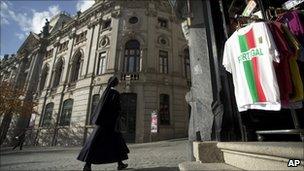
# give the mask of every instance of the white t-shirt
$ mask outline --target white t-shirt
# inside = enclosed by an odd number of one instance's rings
[[[250,109],[275,110],[280,110],[281,107],[279,90],[275,73],[273,66],[273,61],[279,62],[279,55],[274,41],[266,23],[260,22],[258,23],[252,23],[249,25],[234,32],[232,36],[226,41],[223,58],[223,64],[228,72],[232,73],[236,100],[239,112]]]

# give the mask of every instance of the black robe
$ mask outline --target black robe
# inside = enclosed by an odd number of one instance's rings
[[[118,92],[113,89],[109,89],[103,96],[100,100],[96,110],[95,111],[95,116],[93,122],[96,126],[84,145],[77,159],[82,161],[87,162],[94,164],[112,163],[128,159],[129,150],[125,142],[119,129],[120,115],[120,97]]]

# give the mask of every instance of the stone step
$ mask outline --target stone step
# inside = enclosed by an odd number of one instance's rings
[[[195,162],[191,162],[187,161],[189,162],[184,162],[179,164],[179,167],[180,171],[199,171],[197,170],[204,171],[209,171],[211,170],[224,171],[241,170],[243,170],[232,166],[225,163],[207,163]]]
[[[217,146],[223,153],[225,163],[245,170],[304,170],[304,144],[301,142],[218,142]],[[301,160],[301,164],[297,167],[287,167],[289,159],[297,159]]]

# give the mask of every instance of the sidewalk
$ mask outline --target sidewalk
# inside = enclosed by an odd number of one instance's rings
[[[81,146],[63,147],[65,146],[23,146],[23,148],[21,151],[18,146],[16,149],[12,150],[13,147],[0,147],[0,155],[18,154],[27,153],[39,153],[48,152],[67,151],[79,151],[81,148]],[[136,148],[140,148],[152,146],[156,145],[164,147],[165,146],[168,144],[172,145],[172,144],[187,140],[186,138],[182,138],[180,139],[174,139],[161,141],[144,143],[136,143],[128,144],[127,143],[128,147]]]
[[[48,152],[65,151],[75,151],[80,150],[81,147],[80,146],[70,147],[51,146],[46,147],[38,146],[23,146],[23,148],[21,151],[18,146],[16,149],[12,150],[13,147],[1,147],[0,152],[1,155],[15,154],[28,153],[39,153]]]

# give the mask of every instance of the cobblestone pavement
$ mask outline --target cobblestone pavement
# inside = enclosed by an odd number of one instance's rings
[[[84,163],[76,160],[80,147],[64,148],[59,147],[41,148],[25,148],[21,151],[16,150],[14,151],[1,149],[0,168],[1,171],[8,170],[82,170]],[[178,170],[178,164],[187,160],[187,141],[183,139],[171,140],[151,143],[133,144],[128,145],[130,149],[129,159],[124,162],[129,164],[128,170],[145,171],[143,170],[154,171],[158,170],[163,171],[174,171]],[[92,170],[116,170],[117,164],[106,164],[104,165],[93,165]]]

